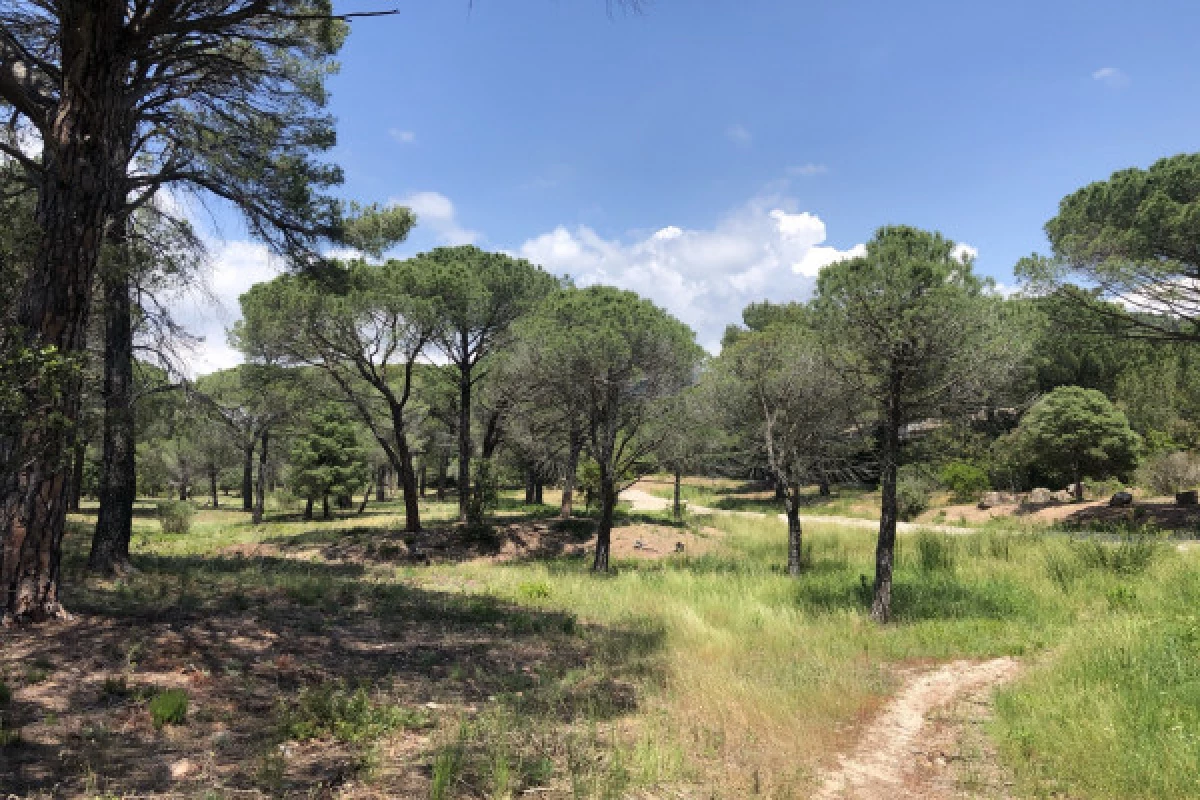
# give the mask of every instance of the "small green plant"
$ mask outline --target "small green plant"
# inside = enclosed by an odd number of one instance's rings
[[[434,756],[430,794],[431,800],[445,800],[451,796],[451,791],[463,769],[464,753],[464,743],[467,735],[465,724],[460,730],[457,741],[440,748]]]
[[[902,520],[911,520],[923,512],[929,507],[931,494],[936,485],[925,465],[906,465],[899,469],[896,488],[898,513]]]
[[[1075,543],[1074,547],[1081,562],[1089,568],[1106,570],[1121,575],[1134,575],[1142,572],[1153,562],[1159,551],[1159,543],[1152,536],[1125,536],[1117,545],[1111,545],[1093,540],[1087,540]]]
[[[188,501],[164,501],[157,504],[157,512],[163,534],[186,534],[190,531],[193,518],[195,514],[195,507]]]
[[[539,580],[521,583],[517,588],[518,595],[522,598],[530,600],[541,600],[548,599],[551,595],[551,587],[548,582]]]
[[[1045,566],[1048,577],[1065,593],[1069,593],[1082,572],[1079,562],[1069,550],[1056,548],[1048,551],[1045,558]]]
[[[188,695],[186,691],[181,689],[170,689],[159,693],[152,697],[149,703],[149,711],[153,722],[156,728],[161,728],[167,725],[180,725],[185,724],[188,710]]]
[[[372,741],[395,729],[401,728],[414,730],[430,727],[432,718],[424,712],[383,703],[375,703],[363,686],[351,692],[337,684],[306,688],[301,691],[297,706],[283,714],[283,732],[288,739],[303,740],[332,738],[351,743],[363,743]]]

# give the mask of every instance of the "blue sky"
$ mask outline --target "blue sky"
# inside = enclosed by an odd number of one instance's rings
[[[1189,90],[1200,78],[1195,42],[1200,5],[1181,2],[919,2],[764,0],[655,0],[642,15],[606,14],[604,0],[474,0],[404,0],[396,17],[356,21],[331,88],[340,141],[333,158],[346,169],[345,195],[356,200],[411,203],[422,221],[400,256],[439,244],[468,242],[524,255],[583,281],[616,283],[642,291],[696,327],[709,346],[749,300],[805,298],[820,265],[860,244],[882,223],[907,223],[938,230],[978,251],[977,268],[1007,283],[1016,258],[1043,247],[1042,227],[1063,195],[1114,170],[1196,148],[1200,112]],[[233,241],[218,249],[214,293],[225,298],[261,272],[261,254],[249,243]],[[377,0],[340,1],[339,11],[390,8]]]

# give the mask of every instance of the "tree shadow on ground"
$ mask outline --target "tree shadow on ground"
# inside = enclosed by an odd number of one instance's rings
[[[0,750],[0,786],[19,794],[188,792],[261,789],[267,768],[280,771],[271,794],[303,793],[322,785],[327,793],[354,776],[360,748],[342,741],[292,742],[280,762],[281,718],[307,687],[368,686],[379,701],[453,718],[499,697],[521,697],[520,713],[560,724],[616,717],[637,708],[636,681],[653,671],[664,634],[657,628],[633,625],[622,628],[585,625],[569,614],[518,607],[493,597],[364,580],[362,568],[270,558],[135,558],[140,573],[125,581],[84,584],[81,575],[68,575],[66,603],[75,616],[71,621],[5,631],[0,673],[14,691],[9,726],[22,728],[20,744]],[[188,724],[159,730],[150,723],[146,697],[165,688],[185,688],[190,700]],[[428,777],[418,736],[414,760],[385,792],[426,794]],[[27,666],[45,664],[45,675],[31,675]]]
[[[1028,604],[1019,587],[1008,583],[966,584],[950,574],[913,574],[897,573],[893,584],[892,599],[893,618],[898,622],[956,619],[1009,619],[1022,616]],[[848,610],[860,611],[870,607],[873,595],[873,583],[867,574],[854,576],[840,570],[832,570],[820,580],[805,581],[802,576],[795,588],[796,603],[808,610],[825,613]]]

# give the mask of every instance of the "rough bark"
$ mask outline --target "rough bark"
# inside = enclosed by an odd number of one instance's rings
[[[471,370],[469,359],[460,364],[460,397],[458,441],[458,486],[459,522],[466,522],[469,502],[471,447],[471,407],[472,395]],[[462,345],[464,354],[468,352],[469,342],[467,332],[462,332]]]
[[[128,275],[115,272],[102,279],[105,316],[104,404],[102,455],[98,495],[99,509],[88,565],[91,571],[108,574],[122,573],[131,568],[129,546],[132,530],[133,508],[136,497],[136,419],[134,403],[133,343],[131,317],[132,308]]]
[[[69,359],[82,353],[95,273],[108,220],[123,199],[129,156],[127,129],[131,111],[124,99],[125,65],[119,55],[126,2],[72,0],[58,4],[62,23],[60,95],[43,133],[42,178],[35,215],[41,234],[38,250],[18,299],[15,320],[31,347],[52,347]],[[48,407],[21,430],[0,433],[0,463],[14,463],[20,453],[21,467],[3,477],[0,560],[0,616],[6,619],[38,619],[65,614],[59,602],[60,559],[67,504],[65,458],[70,434],[79,417],[79,388],[77,384],[53,395]]]
[[[677,468],[674,472],[673,509],[673,516],[676,521],[680,521],[682,517],[681,478],[681,470]]]
[[[254,502],[253,498],[254,486],[253,460],[255,448],[255,441],[252,436],[244,449],[244,454],[242,486],[243,510],[251,513],[254,509]]]
[[[255,502],[252,514],[252,523],[257,524],[262,522],[264,516],[268,466],[270,431],[267,429],[262,431],[260,439],[259,465],[257,478]]]
[[[896,495],[900,429],[903,421],[899,405],[899,389],[894,378],[893,387],[888,396],[881,447],[881,512],[876,554],[876,569],[871,610],[871,617],[878,622],[885,623],[891,619],[891,599],[898,511]]]
[[[601,481],[600,494],[601,514],[597,532],[597,540],[593,567],[593,571],[606,573],[609,569],[609,564],[611,544],[611,532],[617,495],[614,483],[602,463],[601,468]]]
[[[582,448],[582,438],[578,431],[572,431],[569,447],[567,464],[565,468],[561,501],[560,506],[560,518],[569,519],[573,512],[573,502],[579,456]]]
[[[799,485],[793,485],[788,492],[785,500],[788,535],[788,573],[792,576],[799,576],[803,568],[803,534],[799,510]]]
[[[421,531],[417,478],[413,463],[413,457],[408,441],[402,406],[393,402],[390,405],[395,442],[394,461],[393,467],[398,474],[405,507],[406,530],[413,533]]]

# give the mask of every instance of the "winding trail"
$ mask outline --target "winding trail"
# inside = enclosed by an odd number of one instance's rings
[[[671,501],[631,486],[620,493],[620,498],[630,503],[635,512],[654,512],[668,509],[671,505]],[[832,525],[867,530],[877,531],[879,526],[878,520],[839,516],[819,515],[800,515],[801,524]],[[975,528],[937,524],[897,522],[897,532],[930,531],[957,535],[976,534],[980,531]],[[687,507],[690,512],[702,514],[725,514],[765,518],[776,516],[780,519],[787,519],[783,514],[773,515],[761,512],[718,509],[689,503]]]
[[[840,756],[837,768],[827,774],[813,800],[914,800],[955,795],[952,787],[938,786],[928,773],[919,768],[927,756],[927,741],[931,713],[948,707],[961,697],[973,692],[990,692],[994,687],[1013,679],[1020,664],[1013,658],[1005,657],[982,662],[956,661],[916,675],[868,726],[851,753]]]

